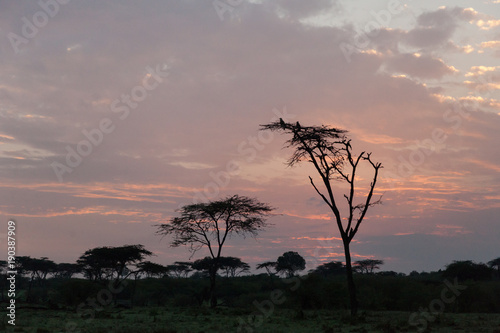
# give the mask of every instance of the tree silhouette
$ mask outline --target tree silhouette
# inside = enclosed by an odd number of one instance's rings
[[[4,300],[4,291],[5,287],[7,287],[8,283],[6,277],[7,279],[6,273],[8,270],[8,262],[4,260],[0,260],[0,302],[3,302]],[[8,288],[6,288],[7,289],[8,291]]]
[[[318,266],[317,268],[311,271],[311,273],[318,274],[323,276],[326,277],[338,275],[345,274],[345,267],[343,263],[339,261],[332,261]]]
[[[277,273],[284,273],[288,278],[293,277],[296,272],[301,271],[305,269],[305,262],[304,258],[297,253],[298,252],[288,251],[278,258],[276,264],[276,269]]]
[[[147,257],[153,255],[153,253],[145,249],[144,246],[139,244],[140,245],[128,245],[117,247],[99,247],[87,250],[76,262],[81,266],[84,273],[90,280],[101,281],[109,281],[113,280],[114,286],[117,287],[120,282],[135,272],[128,269],[126,265],[137,264],[142,261]]]
[[[494,259],[488,262],[489,268],[490,266],[493,270],[496,266],[497,273],[496,271],[497,277],[500,277],[500,257],[495,259]]]
[[[69,279],[74,275],[82,272],[82,266],[76,263],[58,263],[54,271],[54,277],[58,278],[62,278]]]
[[[257,265],[256,268],[257,269],[266,269],[267,272],[270,277],[276,273],[271,272],[271,269],[276,270],[276,266],[278,264],[275,262],[269,261]]]
[[[476,263],[470,260],[463,261],[454,261],[446,266],[446,268],[443,272],[443,277],[448,279],[452,279],[456,278],[460,281],[472,280],[476,281],[481,280],[487,280],[491,278],[492,274],[492,269],[483,263]]]
[[[239,258],[233,257],[221,257],[219,261],[219,265],[221,270],[225,272],[227,278],[228,277],[235,277],[243,273],[248,273],[250,270],[250,266]]]
[[[177,261],[179,262],[176,262],[172,265],[167,265],[167,270],[170,276],[176,277],[179,278],[184,277],[185,279],[188,275],[193,269],[192,268],[192,264],[194,263],[188,262],[183,262]]]
[[[168,268],[160,264],[149,262],[151,261],[145,261],[137,264],[136,265],[137,268],[140,273],[144,273],[146,276],[146,278],[158,277],[162,277],[166,275],[168,271]]]
[[[371,259],[364,259],[366,260],[362,260],[354,262],[355,270],[361,273],[369,274],[373,273],[374,270],[379,269],[380,269],[380,266],[384,264],[383,260]]]
[[[175,236],[170,246],[175,247],[188,244],[192,255],[203,246],[207,247],[214,262],[210,270],[210,306],[214,308],[217,304],[215,289],[217,272],[220,267],[219,262],[224,244],[233,233],[243,235],[249,234],[255,237],[259,231],[267,227],[266,217],[271,214],[273,208],[252,198],[236,195],[220,200],[183,206],[180,210],[180,216],[171,219],[169,223],[157,225],[158,229],[157,234]]]
[[[29,275],[29,282],[28,289],[26,297],[26,302],[32,302],[31,293],[32,287],[34,282],[37,282],[39,286],[45,287],[45,282],[48,274],[53,273],[56,269],[57,265],[51,260],[46,257],[38,258],[32,258],[29,256],[21,256],[16,258],[16,265],[18,268],[17,270],[22,274]]]
[[[336,224],[342,238],[346,262],[346,271],[352,316],[356,316],[358,305],[352,267],[350,249],[350,244],[357,232],[369,208],[380,201],[371,202],[381,164],[372,161],[370,153],[362,152],[357,156],[353,154],[351,143],[346,137],[346,131],[325,126],[301,126],[298,122],[294,124],[285,122],[281,119],[269,124],[261,125],[261,129],[282,132],[292,135],[292,138],[286,141],[285,146],[295,150],[288,162],[289,167],[304,161],[310,162],[318,173],[327,193],[323,194],[309,175],[310,182],[316,192],[325,202],[334,214]],[[360,203],[356,199],[356,194],[360,189],[355,184],[358,178],[356,173],[362,162],[366,162],[373,170],[372,182],[364,192],[366,193]],[[340,181],[348,184],[348,190],[344,196],[348,206],[344,221],[334,194],[333,181]]]

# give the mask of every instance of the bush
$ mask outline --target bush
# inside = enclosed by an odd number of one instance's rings
[[[66,306],[75,307],[84,302],[90,297],[96,297],[98,292],[103,288],[103,285],[91,281],[78,279],[67,279],[69,280],[62,281],[55,288],[55,292],[51,296],[50,301],[55,304],[60,304]]]

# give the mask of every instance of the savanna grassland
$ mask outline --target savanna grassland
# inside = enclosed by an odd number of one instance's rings
[[[206,299],[207,279],[202,277],[178,278],[171,277],[130,280],[122,291],[107,300],[102,291],[107,289],[103,283],[81,279],[48,279],[44,286],[33,286],[30,292],[30,303],[26,302],[28,281],[20,281],[16,314],[16,327],[8,325],[6,315],[0,324],[0,331],[41,333],[50,332],[115,333],[149,332],[164,333],[252,332],[287,333],[318,332],[323,333],[346,332],[477,332],[500,333],[500,280],[472,281],[445,280],[440,272],[416,274],[409,276],[385,272],[381,274],[356,274],[360,312],[353,320],[349,314],[349,303],[344,276],[322,276],[315,274],[287,279],[265,274],[230,278],[218,277],[218,306],[214,309],[209,307]]]
[[[18,325],[10,331],[41,333],[66,332],[66,325],[71,322],[70,331],[86,333],[198,333],[255,332],[280,333],[389,332],[489,332],[487,333],[500,332],[500,314],[465,314],[447,313],[441,314],[423,330],[408,324],[409,312],[389,311],[363,311],[356,320],[351,320],[347,311],[305,310],[278,309],[271,315],[261,320],[249,311],[223,308],[216,309],[200,308],[139,307],[131,309],[121,309],[111,308],[99,311],[93,319],[82,319],[73,311],[24,309],[19,312]],[[240,321],[249,321],[249,317],[256,318],[253,322],[257,325],[243,329]]]

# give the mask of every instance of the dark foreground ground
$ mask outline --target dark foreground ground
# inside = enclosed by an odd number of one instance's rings
[[[213,310],[205,308],[190,308],[138,307],[131,309],[106,309],[81,316],[72,311],[32,309],[18,309],[16,315],[16,326],[7,325],[5,316],[0,325],[0,332],[22,332],[45,333],[70,332],[93,333],[206,333],[250,332],[281,333],[295,333],[382,332],[457,332],[472,333],[477,332],[500,333],[500,314],[462,314],[444,313],[434,316],[422,313],[418,314],[408,312],[376,311],[361,312],[358,319],[352,322],[346,312],[335,312],[324,310],[301,311],[281,309],[270,309],[262,308],[263,312],[253,312],[224,308]],[[412,320],[414,325],[409,324]]]

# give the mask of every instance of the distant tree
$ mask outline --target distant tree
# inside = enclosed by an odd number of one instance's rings
[[[311,273],[321,275],[327,277],[332,276],[341,275],[345,274],[345,267],[343,263],[339,261],[334,261],[326,263],[325,263],[312,270]]]
[[[146,278],[161,277],[165,276],[168,272],[168,268],[160,264],[149,262],[151,261],[144,261],[137,264],[136,265],[137,268],[140,273],[144,273],[146,277]]]
[[[54,262],[46,257],[38,258],[32,258],[29,256],[20,256],[16,258],[16,263],[17,269],[20,274],[29,276],[29,282],[28,289],[26,297],[26,302],[31,302],[31,292],[33,283],[37,282],[38,285],[45,287],[45,282],[47,277],[49,273],[53,273],[57,266]]]
[[[179,262],[176,262],[172,265],[168,265],[167,268],[168,275],[178,278],[187,277],[192,270],[193,272],[192,265],[194,263],[188,262],[183,262],[177,261]]]
[[[493,270],[496,266],[497,273],[497,276],[500,277],[500,257],[495,259],[494,259],[488,262],[489,268],[490,266]]]
[[[193,262],[191,267],[195,270],[198,271],[204,271],[208,272],[213,269],[214,261],[212,257],[208,256],[205,257],[201,259],[198,259]]]
[[[82,272],[82,266],[76,263],[60,263],[56,265],[54,272],[54,277],[58,278],[62,278],[69,279],[74,275]]]
[[[30,281],[37,281],[40,285],[45,281],[49,273],[53,273],[56,269],[57,265],[51,260],[46,257],[38,258],[32,258],[28,256],[16,258],[22,267],[23,273],[30,275]]]
[[[7,282],[6,278],[7,278],[6,274],[8,266],[8,262],[4,260],[0,260],[0,302],[3,302],[4,300],[4,292],[6,285],[7,287]]]
[[[308,177],[313,188],[328,206],[334,215],[336,224],[341,236],[344,248],[347,282],[350,299],[351,315],[356,316],[358,307],[351,260],[350,245],[370,207],[380,202],[380,200],[372,201],[379,170],[383,165],[371,160],[371,153],[362,152],[356,156],[353,152],[351,142],[345,135],[346,131],[326,126],[303,126],[298,122],[290,123],[280,120],[261,126],[262,130],[280,131],[292,136],[285,145],[295,150],[288,162],[289,167],[304,161],[311,163],[320,177],[326,193],[322,193],[311,177]],[[347,186],[347,191],[344,195],[347,205],[347,213],[342,217],[334,192],[333,181],[344,182]],[[366,163],[373,171],[370,185],[360,186],[356,183],[361,180],[358,174],[361,164]],[[358,193],[362,193],[362,199],[357,201]],[[368,173],[364,173],[363,178],[367,178]]]
[[[297,253],[298,252],[288,251],[278,258],[276,266],[276,272],[285,274],[288,278],[293,277],[296,272],[301,271],[305,269],[305,262],[304,258]]]
[[[484,263],[475,263],[469,259],[465,261],[454,261],[446,266],[446,268],[442,273],[444,278],[451,279],[457,278],[459,281],[474,280],[476,281],[481,280],[486,280],[491,279],[493,270]]]
[[[418,271],[414,270],[410,272],[409,275],[411,277],[419,277],[420,275],[420,273]]]
[[[239,275],[243,273],[248,273],[250,270],[250,266],[239,258],[233,257],[221,257],[219,261],[220,269],[226,273],[226,277],[234,277]]]
[[[276,268],[277,262],[268,261],[257,265],[256,268],[257,269],[266,269],[267,272],[269,276],[273,276],[275,273],[272,272],[271,269],[276,270]]]
[[[195,271],[192,275],[191,273],[190,279],[203,279],[210,278],[209,272],[204,270],[199,270],[201,271]],[[209,298],[208,291],[207,293],[208,288],[204,288],[203,292],[199,295],[201,297],[200,304],[201,305],[202,305],[204,301],[208,300]]]
[[[143,247],[145,246],[140,245],[126,245],[118,247],[99,247],[87,250],[76,262],[81,266],[84,273],[90,280],[101,281],[113,281],[115,288],[123,280],[135,272],[127,268],[127,265],[131,265],[140,263],[147,257],[154,254]]]
[[[392,277],[401,276],[399,277],[407,276],[403,273],[400,273],[393,271],[381,271],[374,274],[381,276],[394,276]]]
[[[380,269],[380,266],[384,264],[383,260],[371,259],[364,259],[366,260],[355,261],[354,263],[354,267],[357,272],[367,274],[372,274],[374,270],[376,270]]]
[[[217,304],[215,286],[216,288],[216,277],[223,247],[226,241],[233,233],[243,235],[249,234],[255,237],[260,230],[268,226],[266,219],[272,212],[273,208],[252,198],[235,195],[221,200],[204,203],[193,204],[184,206],[180,209],[180,216],[171,219],[169,223],[158,225],[158,234],[175,236],[170,246],[176,247],[189,244],[192,254],[203,247],[207,247],[214,262],[209,272],[210,278],[210,306],[214,308]]]

